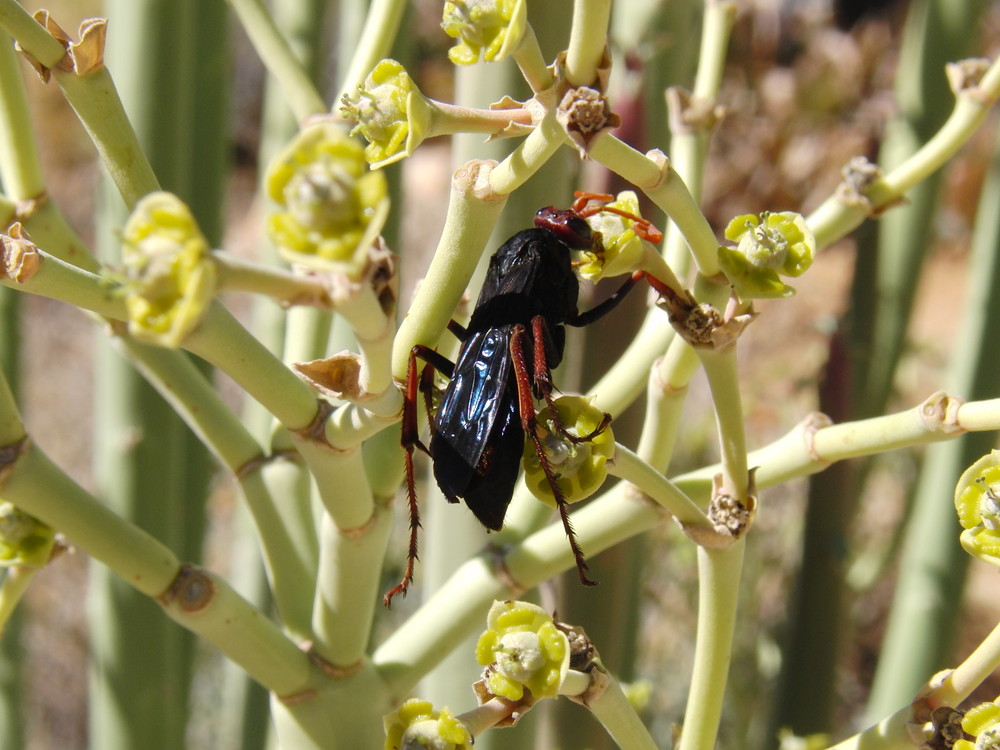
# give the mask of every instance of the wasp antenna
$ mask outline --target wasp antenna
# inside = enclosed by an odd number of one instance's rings
[[[597,193],[582,191],[575,191],[574,196],[575,200],[571,207],[572,211],[585,218],[599,212],[604,205],[616,199],[613,195],[606,193]],[[593,201],[599,205],[592,207],[588,207],[588,204]]]

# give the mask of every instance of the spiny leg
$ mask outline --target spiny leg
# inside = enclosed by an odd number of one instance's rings
[[[404,392],[404,402],[400,443],[405,452],[405,467],[409,520],[409,538],[406,567],[401,582],[384,595],[383,602],[387,609],[396,595],[405,595],[413,578],[415,563],[418,558],[418,533],[421,525],[416,491],[413,453],[416,447],[429,455],[429,450],[419,438],[417,413],[418,391],[422,391],[430,416],[430,395],[429,390],[430,374],[434,367],[449,375],[453,370],[452,363],[429,347],[417,345],[411,349],[408,361],[407,376]],[[428,362],[418,378],[417,373],[417,356]]]
[[[546,342],[549,338],[545,316],[537,315],[532,320],[533,350],[533,391],[544,400],[549,409],[552,421],[558,433],[570,442],[577,444],[591,441],[605,430],[611,420],[611,415],[605,413],[601,423],[592,431],[586,435],[581,436],[571,434],[563,423],[556,409],[552,395],[553,387],[548,350]]]
[[[588,567],[582,550],[578,542],[568,515],[568,504],[557,482],[556,477],[538,433],[537,423],[532,395],[532,383],[525,356],[527,331],[523,325],[518,325],[514,328],[510,346],[518,395],[519,411],[523,429],[532,441],[537,457],[553,493],[563,526],[576,562],[579,576],[582,584],[589,587],[597,584],[586,576]]]

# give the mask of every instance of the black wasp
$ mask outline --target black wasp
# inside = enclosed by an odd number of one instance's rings
[[[409,357],[401,442],[406,452],[406,471],[410,516],[410,541],[406,571],[401,582],[383,597],[387,607],[395,595],[407,592],[417,554],[418,513],[412,458],[415,446],[432,456],[435,479],[450,503],[463,499],[475,516],[490,530],[500,530],[516,484],[526,434],[531,441],[551,487],[584,585],[594,585],[586,576],[587,565],[569,521],[567,506],[537,432],[535,398],[552,405],[551,370],[562,360],[566,325],[585,326],[611,311],[635,284],[639,274],[633,276],[609,298],[584,314],[577,311],[579,284],[572,265],[572,251],[600,249],[600,234],[592,232],[585,218],[601,211],[624,213],[603,205],[613,197],[582,193],[570,209],[544,208],[537,211],[533,228],[520,231],[504,243],[491,258],[481,292],[467,327],[451,322],[449,328],[462,344],[455,364],[428,347],[415,345]],[[424,393],[432,434],[429,449],[418,438],[416,405],[419,390]],[[450,379],[434,415],[430,408],[434,368]],[[644,237],[658,243],[661,234],[646,221],[626,213]],[[606,414],[604,423],[589,436],[572,436],[559,424],[555,426],[565,438],[577,442],[591,440],[611,419]],[[428,363],[418,377],[417,357]]]

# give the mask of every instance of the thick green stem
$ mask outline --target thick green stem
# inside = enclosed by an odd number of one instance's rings
[[[870,700],[869,718],[873,720],[890,711],[950,660],[950,646],[956,628],[964,580],[969,559],[956,542],[959,527],[951,503],[941,503],[941,497],[950,495],[960,472],[995,445],[996,434],[981,431],[929,449],[921,474],[906,542],[902,554],[900,574],[879,667]],[[969,266],[970,270],[960,333],[950,360],[949,389],[975,400],[996,394],[995,358],[992,352],[1000,332],[1000,224],[994,208],[1000,200],[1000,150],[996,150],[979,204]]]
[[[679,746],[679,750],[712,750],[716,745],[736,626],[736,612],[745,542],[742,538],[727,548],[719,550],[698,549],[699,599],[694,668]]]

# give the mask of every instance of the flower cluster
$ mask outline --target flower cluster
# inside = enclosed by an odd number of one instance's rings
[[[136,339],[176,349],[199,324],[214,297],[217,274],[208,243],[187,206],[170,192],[155,192],[147,195],[138,202],[122,231],[122,255],[126,276],[126,303],[129,333]]]
[[[268,171],[265,182],[268,196],[282,208],[268,216],[267,227],[269,235],[287,260],[320,270],[342,273],[353,279],[361,278],[367,263],[368,250],[379,235],[387,217],[389,208],[387,185],[383,174],[368,170],[361,145],[351,138],[344,127],[324,121],[304,129],[274,161]]]
[[[757,298],[784,297],[794,294],[794,289],[783,282],[779,276],[799,277],[811,265],[816,249],[815,238],[802,215],[792,212],[765,212],[759,215],[741,215],[731,221],[725,231],[725,237],[738,245],[734,248],[719,247],[719,263],[739,296],[744,299]]]
[[[366,160],[375,169],[393,163],[411,155],[428,133],[433,115],[434,103],[423,96],[402,65],[393,59],[383,59],[375,67],[355,93],[343,97],[341,111],[346,118],[356,123],[350,135],[360,134],[370,142],[364,151]]]
[[[548,407],[538,414],[538,430],[550,465],[557,477],[557,484],[567,502],[572,503],[588,497],[599,489],[607,475],[606,461],[614,456],[614,436],[610,427],[606,426],[597,434],[592,434],[605,422],[605,414],[593,405],[590,399],[579,396],[562,396],[554,402],[559,421],[572,436],[588,438],[579,442],[573,442],[560,433]],[[546,475],[542,467],[532,441],[526,441],[522,461],[525,471],[525,481],[532,494],[543,502],[555,507],[556,501]]]
[[[996,701],[975,706],[967,711],[962,721],[963,730],[976,739],[971,741],[966,739],[958,739],[953,746],[953,750],[1000,750],[1000,697]]]
[[[577,267],[579,274],[588,280],[595,281],[607,277],[612,277],[633,272],[639,265],[644,253],[643,241],[634,228],[636,222],[632,219],[615,212],[603,210],[588,217],[587,221],[596,236],[600,234],[600,241],[594,243],[594,247],[581,253],[583,262]],[[622,191],[613,202],[606,204],[605,208],[617,209],[624,213],[639,217],[639,203],[635,191]]]
[[[995,450],[977,461],[964,472],[956,487],[954,501],[960,524],[964,530],[961,535],[961,544],[970,554],[995,565],[1000,565],[1000,452]]]
[[[421,699],[414,698],[407,701],[396,711],[385,716],[383,720],[386,736],[385,750],[415,750],[419,748],[429,750],[471,750],[473,739],[467,728],[450,713],[447,708],[442,708],[440,712],[434,710],[431,703]]]
[[[8,502],[1,502],[0,507],[0,566],[41,566],[47,563],[51,555],[55,540],[55,531],[34,517],[20,510]]]
[[[570,648],[566,634],[555,625],[552,617],[536,605],[524,602],[496,602],[492,605],[487,618],[488,629],[480,636],[476,648],[477,662],[488,667],[485,680],[489,691],[494,695],[514,701],[521,701],[527,688],[533,698],[556,697],[569,669]]]
[[[512,53],[520,42],[527,27],[526,0],[453,0],[445,3],[441,26],[450,37],[460,40],[449,50],[449,57],[452,63],[466,65],[478,62],[481,58],[488,62],[500,61]]]

